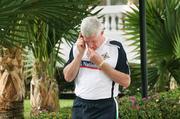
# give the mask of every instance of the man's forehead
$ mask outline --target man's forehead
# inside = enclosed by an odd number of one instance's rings
[[[92,39],[98,37],[95,35],[91,36],[88,37],[84,36],[86,39]]]

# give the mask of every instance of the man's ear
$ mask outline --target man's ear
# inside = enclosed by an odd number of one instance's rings
[[[79,34],[80,39],[81,38],[83,38],[83,36],[81,32]]]

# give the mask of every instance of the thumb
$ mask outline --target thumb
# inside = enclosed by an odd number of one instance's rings
[[[89,48],[88,49],[89,54],[92,54],[93,53],[93,49]]]

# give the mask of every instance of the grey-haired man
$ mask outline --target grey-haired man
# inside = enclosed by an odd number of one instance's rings
[[[75,119],[118,119],[118,107],[117,102],[115,98],[119,92],[119,85],[120,85],[126,88],[130,85],[130,80],[129,69],[127,61],[126,54],[120,42],[106,38],[103,33],[103,24],[95,17],[88,17],[83,19],[81,25],[81,32],[78,37],[77,41],[71,49],[68,62],[67,62],[63,71],[64,75],[66,81],[70,82],[74,80],[75,82],[75,90],[76,98],[73,105],[73,111],[72,118]]]

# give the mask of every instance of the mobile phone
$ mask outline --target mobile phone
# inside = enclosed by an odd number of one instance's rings
[[[83,38],[83,36],[80,32],[80,37]]]

